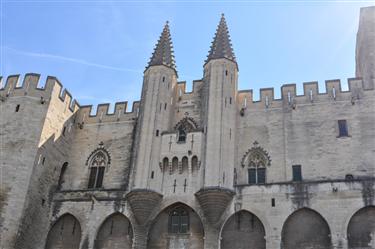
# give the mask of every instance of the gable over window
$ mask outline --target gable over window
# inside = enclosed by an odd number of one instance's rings
[[[262,184],[266,183],[266,167],[271,165],[271,160],[266,150],[259,146],[258,142],[255,141],[252,148],[247,151],[247,152],[242,159],[242,167],[248,167],[248,183],[251,184]]]

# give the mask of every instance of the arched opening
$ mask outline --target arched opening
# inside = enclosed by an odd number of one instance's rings
[[[266,249],[265,230],[263,225],[259,218],[253,214],[247,211],[242,210],[236,213],[229,218],[225,224],[222,231],[221,236],[221,244],[220,248],[223,249]]]
[[[131,224],[129,220],[123,215],[119,213],[117,213],[108,217],[101,226],[97,235],[94,248],[97,249],[131,249],[133,240],[133,232]]]
[[[182,172],[187,172],[188,170],[188,159],[185,155],[182,159]]]
[[[356,212],[351,218],[347,229],[348,245],[348,249],[371,249],[375,248],[375,206],[370,206],[363,208]]]
[[[177,157],[173,157],[172,162],[172,169],[170,173],[172,174],[178,170],[178,159]]]
[[[162,167],[162,172],[165,172],[169,167],[169,160],[166,156],[163,160]]]
[[[285,222],[283,226],[282,233],[282,249],[309,249],[313,248],[320,249],[331,249],[331,236],[329,227],[327,223],[323,217],[317,212],[307,208],[303,208],[296,211],[289,216]]]
[[[198,171],[199,167],[198,162],[198,158],[197,156],[193,156],[191,160],[192,171],[195,172],[193,171]]]
[[[62,166],[59,177],[57,188],[57,190],[61,190],[63,184],[65,180],[64,177],[66,170],[68,166],[68,162],[65,162]]]
[[[156,218],[149,231],[148,242],[147,249],[180,249],[185,248],[204,249],[204,231],[202,223],[199,217],[193,209],[182,203],[177,203],[163,210]]]
[[[48,233],[46,245],[45,249],[78,249],[80,244],[81,236],[81,228],[79,222],[73,215],[69,214],[65,214],[58,219],[54,224]]]

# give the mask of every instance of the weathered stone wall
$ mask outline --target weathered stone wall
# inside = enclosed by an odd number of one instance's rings
[[[244,184],[248,182],[248,165],[242,165],[242,161],[248,150],[252,148],[255,141],[270,155],[271,165],[266,167],[266,183],[292,181],[292,165],[301,165],[303,180],[344,179],[346,174],[351,174],[355,177],[374,176],[375,172],[374,162],[375,157],[371,148],[375,148],[375,92],[363,90],[361,79],[349,79],[350,92],[342,92],[338,81],[327,81],[327,93],[321,94],[317,92],[317,83],[304,85],[305,95],[296,97],[295,85],[287,85],[282,88],[282,99],[278,100],[273,99],[273,91],[267,90],[261,92],[261,102],[253,102],[248,99],[247,106],[244,111],[244,116],[238,116],[239,122],[237,131],[238,143],[238,153],[236,157],[237,183]],[[339,137],[338,120],[347,120],[349,137]],[[239,108],[243,107],[243,93],[240,99]],[[335,96],[333,96],[333,88],[335,88]]]

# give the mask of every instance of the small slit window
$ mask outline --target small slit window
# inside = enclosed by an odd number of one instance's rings
[[[15,112],[19,112],[20,106],[21,105],[17,104],[15,110]]]

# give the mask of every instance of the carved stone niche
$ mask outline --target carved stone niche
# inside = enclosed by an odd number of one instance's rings
[[[199,190],[195,195],[199,202],[203,210],[205,216],[210,223],[214,226],[219,221],[223,213],[229,204],[232,200],[235,192],[229,189],[220,187],[207,187]]]
[[[129,203],[134,215],[137,221],[140,225],[144,225],[147,221],[150,215],[154,209],[155,208],[159,205],[163,197],[161,194],[151,190],[145,189],[134,189],[126,195],[126,198]]]

